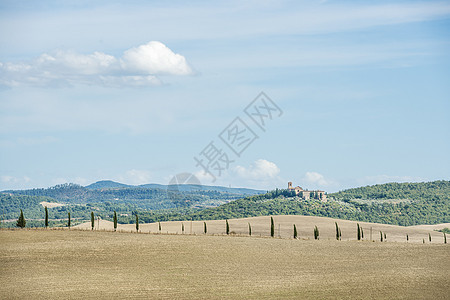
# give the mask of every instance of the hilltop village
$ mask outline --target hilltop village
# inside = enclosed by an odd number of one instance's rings
[[[316,198],[321,200],[324,202],[328,201],[327,200],[326,192],[321,190],[317,190],[311,191],[305,190],[299,186],[295,187],[292,186],[292,182],[288,182],[288,190],[290,191],[294,191],[296,195],[300,197],[305,200],[307,200],[311,198]]]

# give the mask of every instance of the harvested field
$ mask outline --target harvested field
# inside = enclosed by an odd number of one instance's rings
[[[362,241],[304,240],[202,235],[166,235],[74,230],[42,230],[0,230],[0,298],[5,299],[112,299],[134,298],[153,299],[284,299],[325,298],[434,299],[449,299],[449,244],[389,243]]]

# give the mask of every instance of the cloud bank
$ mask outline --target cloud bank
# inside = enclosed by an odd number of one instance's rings
[[[183,56],[174,52],[161,42],[152,41],[148,43],[132,48],[124,52],[123,56],[119,58],[100,52],[85,55],[69,51],[58,50],[50,54],[44,53],[29,63],[23,62],[16,63],[10,62],[0,63],[0,85],[12,87],[25,85],[30,86],[56,87],[78,85],[98,85],[111,87],[140,86],[151,86],[163,84],[159,75],[192,75],[193,71]]]

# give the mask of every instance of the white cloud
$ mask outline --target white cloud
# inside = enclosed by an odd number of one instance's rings
[[[322,174],[315,172],[306,172],[305,175],[304,179],[307,183],[312,184],[324,186],[329,184],[329,183],[324,177]]]
[[[123,69],[136,74],[159,74],[182,75],[187,75],[192,74],[192,70],[187,63],[185,58],[182,55],[173,53],[167,46],[159,42],[152,41],[147,44],[126,50],[121,61],[121,65]]]
[[[20,177],[16,177],[7,175],[2,175],[1,177],[0,175],[0,179],[2,183],[11,184],[21,184],[30,182],[31,180],[29,177],[25,176],[18,178]]]
[[[122,183],[130,184],[135,185],[147,184],[150,183],[152,177],[150,172],[145,170],[142,170],[132,169],[127,171],[124,175],[119,176],[118,180]]]
[[[80,84],[89,85],[98,85],[111,87],[136,86],[144,86],[161,85],[161,80],[156,76],[163,75],[189,75],[194,73],[182,55],[173,52],[161,42],[152,41],[147,44],[125,51],[123,57],[119,58],[100,52],[85,55],[69,51],[58,50],[51,54],[44,53],[32,62],[27,63],[23,62],[17,63],[8,62],[0,64],[0,84],[11,87],[23,85],[38,86],[50,86],[54,87]]]
[[[357,184],[361,186],[379,184],[387,183],[392,182],[422,182],[427,181],[427,179],[419,177],[411,176],[394,176],[388,175],[382,174],[384,175],[367,176],[356,180]]]
[[[264,180],[276,178],[280,174],[280,170],[276,164],[272,162],[262,159],[258,159],[252,164],[247,168],[240,166],[236,166],[233,171],[240,177],[249,180]]]

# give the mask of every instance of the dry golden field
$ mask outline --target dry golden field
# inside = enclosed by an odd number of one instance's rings
[[[450,276],[449,245],[440,243],[373,242],[367,241],[337,241],[325,238],[319,241],[304,239],[299,240],[262,237],[248,237],[213,235],[169,235],[81,230],[0,230],[0,298],[5,299],[112,299],[132,298],[151,299],[302,299],[306,298],[325,299],[347,298],[358,299],[449,299]]]

